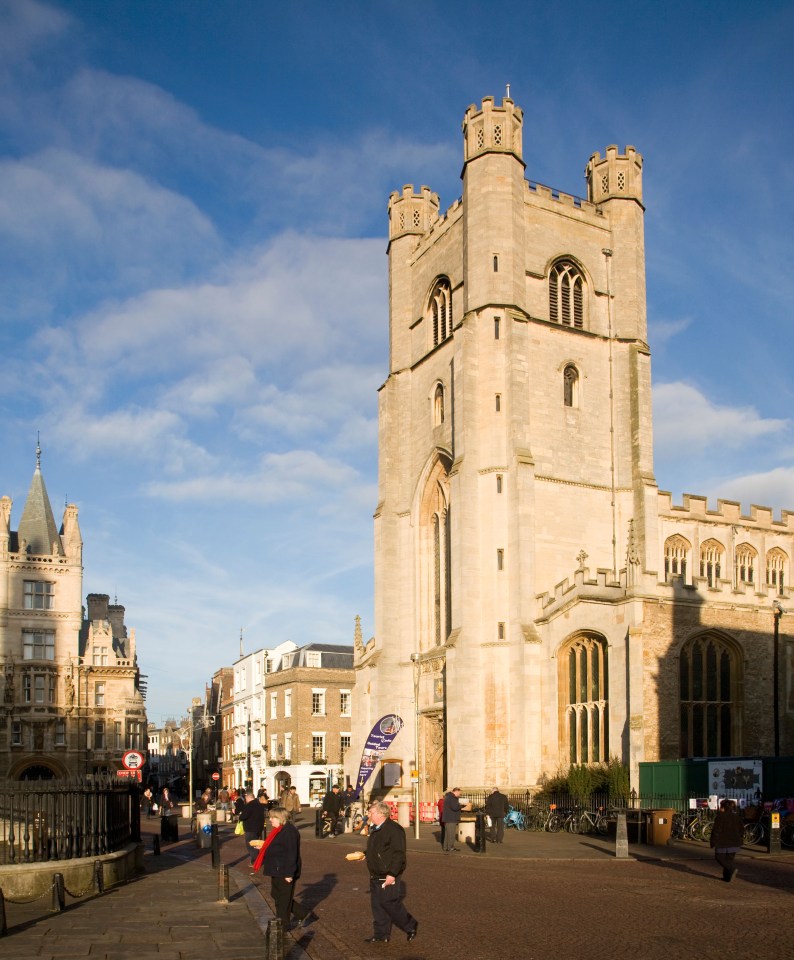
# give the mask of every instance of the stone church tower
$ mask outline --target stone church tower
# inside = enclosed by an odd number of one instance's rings
[[[653,469],[650,351],[647,343],[642,158],[632,146],[593,154],[586,166],[587,198],[568,195],[525,179],[522,151],[523,111],[510,100],[487,99],[466,111],[463,123],[463,195],[444,215],[432,190],[407,186],[389,200],[390,363],[379,404],[379,501],[375,515],[376,636],[357,650],[356,742],[383,713],[397,712],[406,723],[392,750],[407,772],[414,764],[414,687],[416,683],[421,794],[428,801],[449,786],[529,786],[559,767],[617,757],[629,764],[718,747],[733,755],[762,745],[747,732],[748,708],[737,699],[750,674],[739,641],[725,629],[758,629],[758,607],[764,608],[771,633],[772,598],[785,591],[780,580],[759,587],[764,557],[777,546],[786,565],[792,549],[790,517],[774,524],[769,511],[742,518],[736,503],[711,514],[700,497],[678,509],[657,489]],[[698,693],[681,686],[682,649],[685,663],[727,652],[733,672],[710,702],[720,718],[717,734]],[[745,525],[755,579],[736,580],[730,569]],[[721,525],[719,562],[702,558],[712,525]],[[758,714],[768,740],[772,725]]]

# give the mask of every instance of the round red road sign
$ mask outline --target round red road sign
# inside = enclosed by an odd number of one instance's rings
[[[217,772],[213,772],[215,773],[212,773],[211,777],[213,781],[218,781],[220,778],[220,774]]]

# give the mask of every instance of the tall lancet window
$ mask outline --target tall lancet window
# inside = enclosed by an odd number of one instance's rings
[[[420,626],[420,645],[423,651],[445,643],[451,630],[451,614],[450,507],[448,497],[447,471],[439,460],[430,472],[420,507],[419,543],[420,553],[419,557],[421,589]]]
[[[427,318],[430,322],[432,331],[432,342],[434,347],[446,339],[452,334],[452,306],[450,281],[445,277],[441,277],[434,284],[428,303]]]

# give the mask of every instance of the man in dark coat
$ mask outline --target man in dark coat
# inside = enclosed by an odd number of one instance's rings
[[[259,851],[250,845],[252,840],[261,839],[264,831],[265,817],[268,808],[256,798],[251,791],[245,794],[246,802],[240,814],[239,819],[244,828],[244,836],[249,855],[249,859],[252,865]]]
[[[726,799],[721,802],[720,809],[715,818],[710,838],[710,845],[715,851],[715,857],[718,863],[723,869],[722,879],[726,882],[730,882],[739,870],[734,866],[736,855],[742,847],[744,835],[744,824],[737,812],[735,801]]]
[[[374,932],[373,936],[366,939],[366,943],[389,942],[392,924],[406,932],[409,943],[417,936],[418,922],[406,909],[403,902],[405,887],[401,878],[406,866],[406,838],[404,829],[390,818],[390,807],[382,801],[372,804],[369,808],[370,831],[366,853],[366,863],[370,876],[370,895]]]
[[[444,826],[443,841],[443,849],[445,853],[457,852],[461,849],[455,846],[457,835],[457,825],[461,820],[462,806],[459,799],[461,791],[459,787],[456,787],[446,793],[443,800],[442,817],[442,822]]]
[[[327,792],[322,803],[322,813],[325,814],[330,821],[330,835],[335,836],[337,832],[337,827],[339,819],[344,803],[344,799],[340,793],[338,785],[333,785],[331,791]]]
[[[494,787],[492,793],[488,796],[485,806],[485,812],[491,821],[490,840],[494,843],[503,843],[504,833],[504,820],[509,811],[509,804],[507,796],[499,791],[499,787]]]

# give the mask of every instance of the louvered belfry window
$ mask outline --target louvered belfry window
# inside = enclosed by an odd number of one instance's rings
[[[584,279],[578,267],[571,260],[560,260],[552,266],[549,278],[549,317],[551,321],[579,329],[584,328]]]

